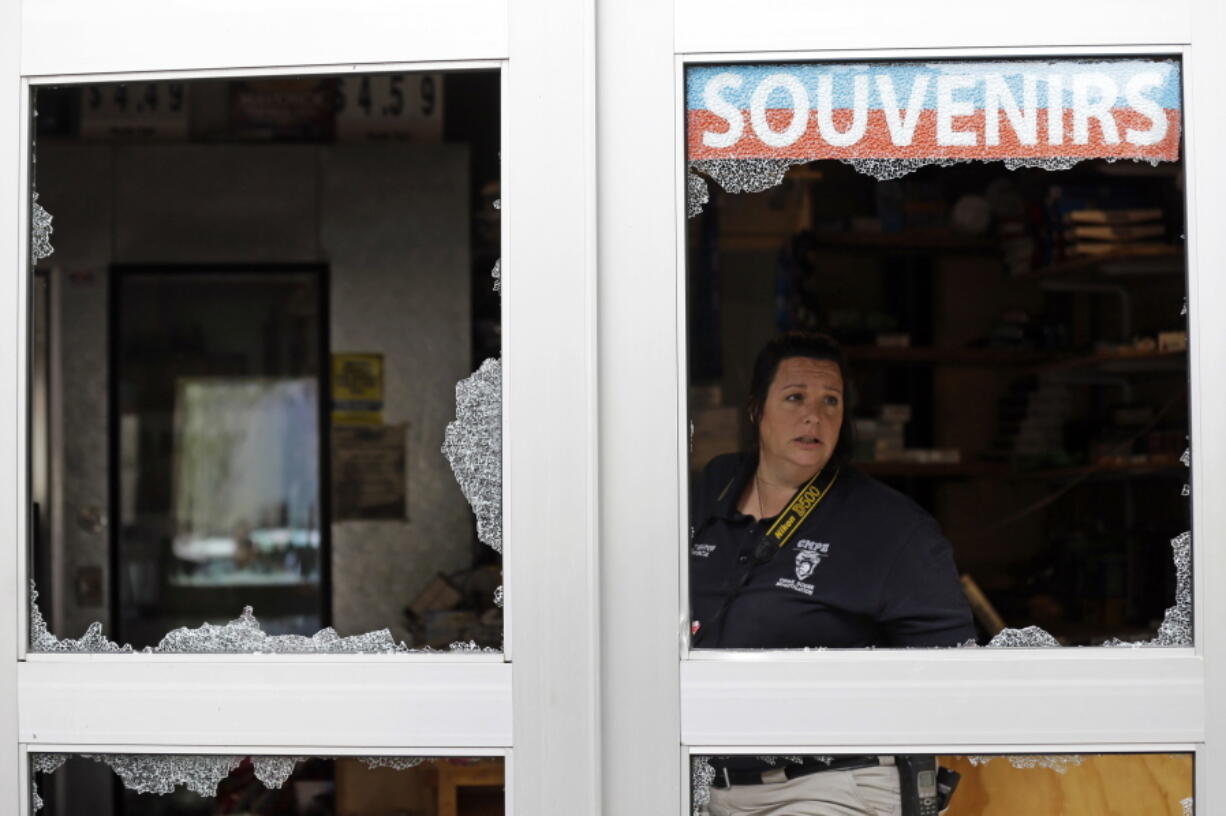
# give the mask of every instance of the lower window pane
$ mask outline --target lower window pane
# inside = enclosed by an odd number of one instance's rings
[[[213,816],[218,813],[256,816],[501,816],[505,811],[504,764],[501,757],[317,757],[139,754],[79,755],[32,753],[33,813],[44,816]]]
[[[1080,816],[1191,816],[1193,812],[1193,754],[1116,753],[1112,754],[984,755],[913,755],[695,756],[692,761],[692,808],[694,816],[766,816],[773,813],[794,816],[879,816],[883,814],[942,814],[946,816],[1012,816],[1074,813]]]

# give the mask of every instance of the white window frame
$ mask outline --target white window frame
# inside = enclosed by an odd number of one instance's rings
[[[935,5],[892,0],[843,7],[792,0],[778,0],[749,12],[740,0],[675,0],[670,20],[650,13],[639,29],[668,31],[675,55],[671,66],[600,32],[603,69],[601,115],[602,164],[601,273],[603,496],[615,499],[603,522],[606,631],[617,631],[617,640],[606,645],[606,723],[607,773],[621,781],[659,778],[658,769],[673,763],[673,780],[623,797],[640,813],[689,806],[690,756],[725,753],[1025,753],[1189,751],[1195,752],[1197,814],[1216,813],[1226,801],[1226,783],[1205,770],[1226,766],[1226,656],[1226,604],[1212,588],[1226,582],[1226,557],[1218,540],[1226,524],[1226,510],[1211,497],[1226,495],[1226,419],[1213,409],[1226,398],[1226,375],[1216,368],[1213,350],[1226,347],[1226,332],[1215,316],[1226,307],[1226,287],[1214,273],[1226,262],[1226,241],[1219,226],[1226,211],[1224,162],[1214,144],[1226,121],[1216,80],[1226,67],[1222,13],[1203,0],[1062,3],[1040,0],[1006,18],[996,6],[960,0]],[[688,650],[686,376],[684,67],[688,63],[1057,57],[1167,53],[1182,58],[1189,275],[1195,641],[1191,648],[1151,650],[1107,649],[729,653]],[[640,738],[674,729],[680,734],[680,754]],[[675,621],[671,664],[655,631],[664,619]],[[651,179],[668,172],[672,224],[660,225],[663,184]],[[664,105],[655,89],[671,82],[670,127],[656,121]],[[605,175],[629,165],[632,150],[637,173],[633,187]],[[677,687],[646,688],[638,677],[668,678],[675,670]],[[636,115],[620,98],[638,92]],[[667,561],[659,554],[665,535],[673,548]],[[633,584],[632,598],[617,589]]]
[[[1226,75],[1226,13],[1209,0],[1035,1],[1005,26],[991,3],[957,0],[937,5],[885,0],[861,6],[777,0],[747,16],[741,0],[538,0],[333,0],[306,8],[276,1],[252,8],[235,0],[3,2],[0,6],[0,110],[0,251],[11,271],[0,297],[23,344],[28,242],[23,81],[38,77],[194,72],[222,75],[481,60],[504,61],[505,309],[515,316],[504,345],[507,393],[505,522],[516,634],[509,682],[490,680],[511,703],[491,703],[511,725],[510,744],[467,751],[514,751],[514,807],[522,813],[631,815],[686,812],[690,751],[797,749],[1057,750],[1194,749],[1200,770],[1226,767],[1226,626],[1226,596],[1208,590],[1226,581],[1225,503],[1206,500],[1226,492],[1226,418],[1193,408],[1196,646],[1159,655],[1086,651],[1036,656],[818,655],[809,660],[684,659],[681,545],[684,526],[682,295],[683,243],[680,67],[686,59],[877,58],[889,54],[1052,54],[1153,44],[1183,52],[1194,405],[1226,405],[1226,371],[1214,370],[1212,351],[1226,347],[1226,285],[1209,271],[1225,268],[1226,155],[1212,147],[1226,120],[1217,78]],[[325,686],[327,671],[349,669],[336,683],[358,694],[380,685],[406,695],[450,683],[449,662],[342,660],[301,665],[283,658],[187,659],[113,664],[104,659],[19,661],[26,598],[18,567],[24,556],[24,352],[11,342],[0,346],[0,379],[12,385],[0,414],[0,539],[10,556],[0,559],[0,656],[0,772],[0,795],[20,814],[27,803],[27,750],[72,747],[218,751],[190,721],[178,729],[149,722],[151,738],[108,745],[100,734],[128,726],[100,723],[72,688],[45,696],[76,715],[69,738],[47,743],[36,695],[86,669],[114,683],[88,687],[120,710],[143,711],[139,691],[199,700],[182,682],[203,677],[289,698],[303,688],[260,682],[264,671],[302,674]],[[894,708],[870,737],[857,717],[842,720],[846,738],[833,742],[831,720],[814,720],[808,735],[785,730],[770,692],[800,702],[822,685],[858,703],[866,693]],[[253,751],[440,753],[449,747],[396,732],[356,746],[335,723],[289,745],[273,742],[278,713]],[[1032,740],[962,713],[941,724],[925,710],[943,698],[967,698],[981,716],[994,716],[1018,686],[1010,672],[1029,674]],[[1148,714],[1112,721],[1102,710],[1083,721],[1081,705],[1102,696],[1101,681]],[[1226,782],[1202,771],[1196,779],[1199,814],[1214,813],[1226,803]],[[455,661],[455,671],[473,683],[508,664]],[[388,711],[359,698],[353,716],[370,724]],[[1093,735],[1057,722],[1037,690]],[[725,692],[733,680],[760,698]],[[401,710],[408,730],[425,721]]]
[[[0,299],[13,321],[16,342],[0,348],[0,367],[14,397],[2,406],[0,543],[10,555],[0,560],[0,656],[0,799],[9,813],[29,813],[29,752],[236,753],[318,755],[427,755],[504,756],[508,762],[507,806],[528,813],[568,815],[599,798],[598,632],[596,571],[595,210],[594,4],[589,0],[370,0],[248,5],[234,0],[24,3],[0,2],[1,145],[0,254],[11,266]],[[30,88],[45,84],[259,76],[463,70],[500,69],[502,86],[503,415],[506,647],[502,655],[27,655],[26,517],[26,286],[29,273],[28,164]],[[541,142],[538,128],[576,134],[560,143]],[[570,770],[560,781],[550,769],[564,761]]]

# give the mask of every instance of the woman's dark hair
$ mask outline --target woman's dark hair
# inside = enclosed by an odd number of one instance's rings
[[[837,365],[844,385],[843,418],[838,440],[831,459],[839,464],[850,460],[854,445],[852,406],[852,385],[846,358],[838,342],[828,335],[816,333],[789,332],[767,342],[757,355],[753,367],[747,404],[751,428],[752,450],[756,452],[758,439],[758,427],[768,392],[782,360],[793,358],[805,358],[830,361]]]

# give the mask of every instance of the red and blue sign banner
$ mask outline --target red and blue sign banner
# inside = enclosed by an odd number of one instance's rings
[[[950,158],[988,160],[1011,159],[1083,159],[1102,158],[1166,161],[1178,160],[1181,128],[1181,73],[1177,59],[1104,59],[1069,61],[1026,60],[997,62],[747,64],[689,67],[686,77],[688,159],[889,159]]]

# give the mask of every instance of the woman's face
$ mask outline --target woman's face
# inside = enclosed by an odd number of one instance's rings
[[[761,409],[761,416],[758,423],[760,454],[763,463],[774,469],[790,466],[811,475],[821,469],[830,459],[838,442],[843,419],[843,397],[844,383],[836,362],[802,357],[792,357],[780,362]]]

